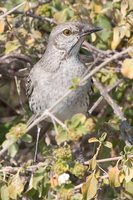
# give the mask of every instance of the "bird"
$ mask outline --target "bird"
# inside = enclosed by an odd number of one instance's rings
[[[44,111],[48,109],[52,106],[69,90],[72,83],[73,78],[79,78],[79,79],[83,76],[87,69],[86,65],[80,60],[79,55],[79,51],[84,40],[86,35],[102,30],[102,28],[91,25],[87,22],[79,21],[68,21],[70,22],[61,23],[54,27],[50,34],[47,47],[41,59],[34,65],[29,74],[27,78],[26,85],[26,90],[27,96],[29,100],[29,106],[31,110],[35,116],[40,116]],[[91,85],[91,81],[92,80],[88,79],[85,84],[78,87],[70,93],[58,104],[54,108],[52,112],[55,117],[62,121],[71,118],[74,114],[81,113],[86,115],[89,103],[89,93]],[[49,117],[44,120],[49,123],[51,120]]]

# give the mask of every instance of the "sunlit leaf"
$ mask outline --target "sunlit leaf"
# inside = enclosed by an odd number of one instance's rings
[[[8,188],[6,184],[2,184],[2,187],[1,185],[0,190],[1,200],[9,200],[9,195]]]
[[[20,47],[20,45],[17,40],[12,40],[14,41],[10,41],[6,42],[5,48],[5,52],[6,54],[16,50]]]
[[[124,77],[131,79],[133,79],[133,58],[128,59],[130,58],[128,58],[124,60],[122,64],[121,73],[122,73]]]
[[[21,139],[22,139],[22,141],[29,143],[33,142],[32,141],[32,136],[28,134],[24,134]]]
[[[110,21],[107,17],[103,15],[99,15],[97,18],[97,22],[99,26],[103,28],[103,30],[99,33],[98,34],[100,38],[104,41],[108,41],[107,40],[111,35],[111,31],[112,27],[110,23]]]
[[[132,195],[133,195],[133,181],[131,181],[129,182],[124,184],[125,190]]]
[[[18,145],[15,143],[14,143],[8,148],[8,152],[11,157],[14,157],[18,151]]]
[[[3,33],[4,29],[6,24],[5,25],[5,21],[6,20],[2,19],[0,21],[0,33]]]
[[[81,188],[83,196],[84,196],[84,199],[89,200],[90,200],[94,197],[95,197],[97,191],[98,183],[98,182],[94,173],[93,173],[87,177],[87,181],[83,184],[82,188]]]
[[[29,185],[29,189],[28,190],[32,189],[33,187],[36,191],[38,189],[38,185],[43,178],[44,178],[44,174],[45,168],[41,168],[43,167],[39,168],[34,174],[32,174]]]
[[[96,156],[94,155],[92,159],[90,159],[88,163],[91,170],[94,170],[95,169],[97,164],[96,160]]]
[[[24,181],[23,183],[22,179],[18,173],[17,174],[13,176],[13,177],[10,181],[8,186],[9,196],[11,199],[17,199],[17,197],[21,194],[24,189]]]
[[[105,141],[104,143],[104,147],[105,146],[108,148],[112,148],[112,143],[108,141]]]
[[[89,139],[88,142],[90,143],[99,142],[99,140],[97,138],[93,137]]]
[[[120,186],[120,180],[119,179],[120,171],[117,166],[113,167],[110,167],[108,173],[109,179],[111,186],[118,187]]]

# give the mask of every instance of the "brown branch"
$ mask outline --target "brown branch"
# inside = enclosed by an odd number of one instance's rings
[[[102,83],[99,83],[93,76],[93,80],[94,84],[96,87],[100,92],[100,93],[112,108],[117,117],[122,121],[125,121],[126,119],[123,114],[123,113],[119,107],[109,95],[107,89],[106,91],[106,87],[105,89],[101,84]]]
[[[0,64],[10,63],[12,59],[17,59],[31,64],[32,66],[33,64],[33,63],[32,59],[28,56],[21,54],[14,53],[10,53],[10,54],[5,55],[1,57],[0,58]]]
[[[82,48],[90,52],[92,52],[92,56],[93,55],[99,58],[99,59],[103,59],[111,57],[114,53],[117,53],[115,51],[107,50],[109,51],[104,51],[97,48],[92,45],[86,41],[84,41],[82,45]]]
[[[0,15],[0,20],[8,15],[12,13],[20,7],[24,5],[25,3],[26,5],[26,1],[24,1],[24,2],[16,6],[12,9],[8,11],[2,15]]]
[[[48,161],[43,161],[45,162],[40,162],[36,164],[28,166],[23,166],[25,165],[18,167],[6,166],[1,168],[0,171],[0,173],[14,173],[21,169],[24,169],[26,171],[32,171],[32,172],[40,167],[44,167],[44,166],[48,165]],[[122,156],[119,156],[111,158],[99,159],[95,161],[98,163],[112,162],[116,161],[124,159],[123,158]],[[132,159],[133,157],[133,155],[128,155],[128,157],[127,155],[128,159]],[[85,165],[88,165],[89,164],[88,160],[87,162],[84,162]]]
[[[99,98],[94,104],[88,112],[89,112],[90,115],[95,109],[102,101],[103,100],[103,96],[99,97]],[[107,92],[109,92],[119,85],[123,80],[124,79],[121,79],[119,80],[114,84],[111,86],[107,88]]]
[[[95,162],[99,163],[110,162],[117,161],[122,159],[122,156],[119,156],[117,157],[110,158],[100,159]],[[128,155],[128,158],[133,158],[133,155]]]
[[[14,14],[20,14],[26,16],[33,17],[31,18],[37,19],[43,21],[45,21],[51,24],[55,24],[56,25],[57,24],[55,20],[52,18],[47,17],[43,16],[36,15],[29,11],[25,13],[21,11],[15,11]]]
[[[128,47],[128,48],[124,50],[121,52],[114,54],[112,57],[105,59],[106,60],[99,65],[100,66],[95,67],[95,69],[94,69],[87,75],[80,81],[83,82],[87,80],[99,71],[109,63],[115,60],[116,59],[121,58],[125,53],[126,55],[129,51],[133,50],[133,47]]]
[[[17,115],[21,115],[22,114],[13,107],[5,100],[0,96],[0,102],[4,105],[10,109],[10,111]]]

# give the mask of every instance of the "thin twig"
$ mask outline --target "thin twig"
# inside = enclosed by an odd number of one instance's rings
[[[14,53],[10,53],[10,54],[2,56],[1,58],[0,56],[0,64],[9,63],[11,62],[11,59],[16,59],[21,60],[25,62],[30,63],[30,65],[33,65],[33,63],[32,59],[28,56],[21,54]]]
[[[102,83],[99,83],[93,76],[93,82],[98,90],[100,91],[100,93],[112,108],[117,117],[122,121],[125,121],[126,119],[124,116],[124,115],[120,108],[109,95],[107,89],[106,91],[106,87],[105,89],[101,84]]]
[[[108,58],[114,54],[115,53],[117,52],[109,50],[108,51],[104,51],[97,48],[92,45],[86,41],[84,41],[82,47],[83,48],[90,52],[93,52],[91,53],[101,59],[104,59],[108,57]]]
[[[90,109],[88,112],[90,114],[94,111],[96,107],[100,104],[103,99],[103,96],[100,96],[98,99]],[[107,88],[107,92],[109,92],[119,85],[123,80],[124,79],[119,79],[119,80],[115,82],[116,83],[111,86]]]
[[[26,171],[32,171],[37,169],[41,167],[43,167],[49,165],[47,161],[43,162],[40,162],[36,164],[28,166],[24,166],[23,164],[23,169]],[[4,172],[8,173],[7,172],[13,173],[17,172],[21,167],[22,170],[22,166],[18,167],[7,166],[3,167],[0,169],[0,173],[6,173]],[[120,160],[124,159],[123,158],[122,156],[118,156],[118,157],[109,158],[101,159],[96,160],[97,163],[112,162]],[[128,159],[132,159],[133,157],[133,155],[128,155],[128,157],[127,155]],[[88,165],[89,162],[88,161],[83,163],[86,165]]]
[[[8,145],[1,150],[0,151],[0,156],[1,156],[10,148],[8,147],[12,147],[10,146],[15,143],[15,141],[11,141]]]
[[[16,10],[20,7],[24,5],[25,3],[26,5],[26,1],[24,1],[24,2],[16,6],[12,9],[8,11],[2,15],[0,15],[0,20],[10,14]]]
[[[119,157],[110,158],[100,159],[95,162],[100,163],[108,162],[117,161],[122,159],[122,156],[117,156]],[[133,158],[133,155],[129,155],[128,158]]]
[[[117,53],[111,57],[109,58],[108,58],[98,66],[94,69],[87,75],[81,80],[81,83],[87,80],[101,69],[109,63],[114,60],[121,57],[125,54],[132,50],[133,50],[133,47],[128,47],[128,48],[124,50],[121,52]]]
[[[36,15],[31,12],[30,11],[25,13],[21,11],[16,11],[13,13],[18,14],[30,17],[34,19],[39,19],[37,20],[45,21],[51,24],[57,24],[57,22],[52,18],[47,17],[43,16]]]
[[[48,111],[46,111],[47,115],[50,117],[61,126],[62,126],[62,128],[66,129],[68,132],[68,130],[65,124],[56,117],[51,113]]]

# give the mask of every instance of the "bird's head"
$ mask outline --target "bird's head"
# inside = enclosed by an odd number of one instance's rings
[[[57,25],[52,31],[50,35],[49,42],[49,46],[54,45],[57,50],[60,50],[65,52],[70,55],[72,55],[78,52],[82,43],[83,43],[85,36],[90,34],[94,32],[96,32],[102,30],[102,29],[98,27],[94,27],[91,25],[87,23],[78,21],[73,21],[75,22],[68,22]]]

